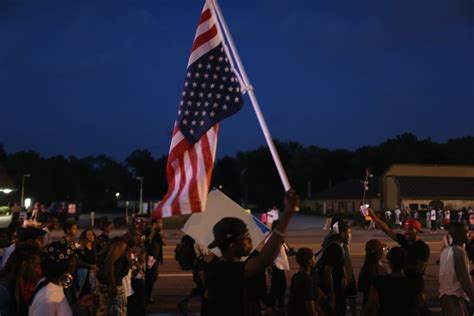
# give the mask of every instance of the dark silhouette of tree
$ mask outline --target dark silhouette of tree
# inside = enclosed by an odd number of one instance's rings
[[[144,176],[144,200],[158,200],[167,192],[166,169],[167,155],[155,159],[148,149],[135,150],[121,163],[105,155],[82,158],[58,156],[44,158],[32,151],[24,151],[8,154],[0,143],[0,161],[15,184],[17,190],[8,196],[10,202],[19,201],[22,178],[25,173],[32,176],[25,181],[25,195],[47,204],[54,201],[69,200],[83,201],[84,209],[97,211],[116,209],[116,200],[115,193],[121,192],[120,199],[138,200],[140,184],[136,177]],[[437,143],[429,139],[419,139],[413,134],[405,133],[385,141],[377,146],[364,146],[353,151],[341,149],[330,150],[314,146],[305,146],[296,142],[275,142],[277,148],[291,184],[299,193],[302,198],[308,198],[313,194],[347,179],[363,179],[367,166],[375,176],[379,176],[393,163],[445,164],[474,165],[474,137],[467,137],[451,139],[444,143]],[[211,186],[221,186],[222,191],[237,202],[256,206],[258,210],[265,210],[275,203],[281,208],[283,189],[279,176],[267,147],[263,146],[254,150],[240,152],[234,157],[225,157],[216,160]]]

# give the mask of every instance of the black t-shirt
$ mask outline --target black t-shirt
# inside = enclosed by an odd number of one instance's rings
[[[414,305],[416,294],[420,292],[419,285],[414,279],[405,277],[395,277],[391,275],[387,275],[381,276],[375,278],[373,285],[378,292],[379,302],[379,309],[378,316],[392,316],[409,315]]]
[[[78,257],[85,263],[91,265],[95,265],[97,262],[97,257],[95,248],[89,249],[87,247],[83,247],[79,249],[78,250]]]
[[[216,316],[226,315],[231,316],[241,316],[245,315],[246,309],[246,298],[244,270],[245,264],[244,262],[228,262],[220,260],[215,260],[206,267],[206,283],[208,290],[208,298],[209,316]]]
[[[315,292],[310,275],[304,272],[300,271],[293,275],[291,280],[290,291],[290,298],[288,306],[288,316],[304,316],[308,315],[306,308],[305,302],[315,300]]]
[[[344,269],[344,251],[342,246],[335,241],[332,241],[327,247],[324,251],[321,259],[322,261],[321,269],[320,274],[321,279],[324,281],[324,266],[328,265],[333,267],[332,275],[333,279],[336,300],[342,303],[343,300],[345,300],[343,279]],[[327,295],[327,285],[322,285],[322,289]]]
[[[114,264],[114,271],[115,285],[118,286],[122,285],[122,280],[128,273],[131,266],[130,262],[125,254],[117,260]],[[106,278],[105,273],[105,256],[104,256],[98,260],[98,265],[97,280],[106,285],[109,285]]]
[[[407,265],[416,265],[416,262],[419,260],[427,262],[429,258],[430,254],[430,249],[428,245],[423,241],[418,239],[417,241],[411,243],[407,240],[405,236],[401,234],[396,234],[398,243],[402,248],[406,250],[407,254]],[[424,274],[418,275],[411,274],[405,270],[405,274],[409,277],[418,277]]]

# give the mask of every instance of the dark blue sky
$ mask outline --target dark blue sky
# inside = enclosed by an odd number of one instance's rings
[[[406,131],[438,141],[474,134],[474,2],[470,0],[390,0],[386,1],[352,0],[323,1],[319,0],[221,0],[221,5],[273,136],[282,140],[292,140],[324,147],[354,149],[362,145],[374,145]],[[178,107],[187,60],[203,1],[193,0],[1,0],[0,6],[0,140],[8,152],[31,149],[47,156],[59,154],[82,156],[104,153],[123,160],[133,149],[148,148],[157,156],[168,152],[171,130]],[[218,155],[233,154],[265,144],[250,103],[247,97],[244,109],[221,125]]]

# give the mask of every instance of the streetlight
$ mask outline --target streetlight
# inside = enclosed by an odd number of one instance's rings
[[[21,199],[20,204],[22,208],[24,205],[24,190],[25,182],[25,178],[28,178],[32,176],[29,174],[23,174],[22,180],[22,184]]]
[[[137,180],[140,180],[140,191],[139,208],[139,214],[142,214],[143,202],[142,203],[143,197],[143,177],[136,177]]]

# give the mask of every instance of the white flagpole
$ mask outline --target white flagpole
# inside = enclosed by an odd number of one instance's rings
[[[234,43],[219,5],[216,0],[210,0],[217,14],[219,22],[222,26],[226,38],[228,42],[239,71],[242,77],[243,82],[248,93],[253,107],[271,153],[273,159],[276,166],[285,191],[288,191],[291,187],[277,151],[267,126],[256,97],[253,88],[250,84],[248,77],[241,60]]]

